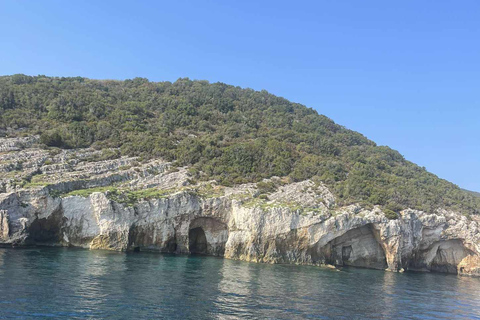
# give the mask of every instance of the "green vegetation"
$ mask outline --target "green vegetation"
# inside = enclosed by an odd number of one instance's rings
[[[144,199],[148,200],[151,199],[156,199],[163,198],[167,195],[176,191],[177,190],[171,189],[170,189],[148,188],[150,189],[144,189],[132,191],[127,191],[126,193],[132,196],[130,197],[133,198],[137,200]]]
[[[312,214],[316,215],[323,212],[321,208],[306,207],[302,204],[296,201],[292,201],[268,202],[268,196],[261,194],[260,196],[251,198],[249,197],[243,198],[243,206],[249,208],[259,208],[265,210],[276,208],[288,208],[292,212],[296,212],[303,215]],[[332,210],[328,210],[329,214],[334,215],[338,213]]]
[[[258,182],[257,185],[258,190],[261,195],[265,195],[267,193],[271,193],[276,191],[277,189],[277,188],[276,184],[272,181],[260,181],[262,182]]]
[[[161,157],[168,160],[175,160],[179,166],[189,165],[192,178],[199,181],[214,179],[225,186],[249,182],[258,182],[273,176],[288,177],[292,182],[314,177],[327,184],[336,195],[341,205],[357,202],[381,205],[393,211],[408,207],[429,211],[442,207],[458,210],[466,214],[478,214],[480,209],[480,198],[462,190],[453,184],[441,179],[405,159],[396,151],[384,146],[378,146],[360,134],[346,129],[311,109],[270,94],[223,84],[180,79],[173,83],[167,82],[154,83],[142,78],[122,81],[101,81],[82,78],[53,78],[42,76],[13,75],[0,77],[0,132],[21,135],[40,134],[42,143],[52,148],[76,148],[91,147],[103,150],[100,156],[107,159],[127,155],[135,155],[143,159]],[[119,148],[118,152],[109,148]]]
[[[398,214],[395,212],[389,209],[383,209],[383,211],[385,215],[388,219],[393,220],[398,218]]]
[[[209,183],[206,184],[201,186],[197,188],[196,192],[200,197],[204,198],[208,198],[219,197],[224,196],[224,188],[221,186],[213,185]]]
[[[42,182],[24,182],[26,183],[21,184],[23,188],[27,188],[44,187],[48,185],[49,184]]]
[[[473,196],[480,197],[480,193],[479,192],[471,191],[463,189],[461,190],[463,190],[473,195]]]
[[[46,179],[47,175],[43,174],[38,174],[40,175],[35,175],[29,180],[31,181],[25,181],[25,179],[22,183],[24,188],[30,188],[43,186],[47,186],[49,183]]]
[[[99,192],[106,193],[106,195],[109,199],[122,204],[129,206],[133,206],[141,200],[146,200],[164,198],[168,194],[172,193],[176,190],[152,188],[137,190],[122,190],[112,186],[107,186],[103,187],[99,187],[84,189],[76,190],[63,195],[63,197],[72,196],[77,196],[86,197],[90,196],[93,192]]]

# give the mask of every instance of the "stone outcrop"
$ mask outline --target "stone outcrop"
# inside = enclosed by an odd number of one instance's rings
[[[348,266],[404,271],[409,270],[453,273],[480,276],[480,227],[477,217],[470,218],[457,213],[444,210],[429,213],[408,209],[399,213],[398,219],[389,220],[379,207],[367,208],[356,204],[339,208],[332,193],[323,184],[310,181],[287,183],[278,178],[271,179],[279,186],[265,197],[260,196],[255,184],[227,188],[216,185],[213,181],[195,185],[189,185],[185,168],[172,169],[169,163],[156,160],[143,162],[133,158],[121,158],[91,161],[95,150],[78,150],[62,151],[53,155],[44,150],[31,148],[23,149],[9,142],[10,152],[0,155],[0,166],[24,157],[23,168],[17,176],[10,173],[18,171],[18,165],[4,166],[3,183],[10,186],[0,191],[0,244],[8,246],[46,245],[53,246],[68,246],[99,249],[205,254],[256,262]],[[115,184],[115,190],[87,189],[108,186]],[[122,190],[138,190],[122,198]],[[45,185],[32,184],[32,180],[45,182]],[[76,190],[85,191],[78,195],[68,193]],[[35,172],[30,177],[24,171]]]
[[[30,147],[39,141],[39,136],[29,136],[31,137],[9,138],[0,138],[0,152],[17,151]]]
[[[457,269],[458,273],[462,275],[479,276],[480,276],[480,257],[477,255],[468,255],[458,264]]]

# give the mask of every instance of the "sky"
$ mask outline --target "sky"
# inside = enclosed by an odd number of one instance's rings
[[[124,79],[144,77],[152,81],[174,81],[181,77],[206,80],[267,91],[315,109],[345,127],[360,132],[380,145],[386,145],[397,150],[409,160],[466,189],[480,191],[480,0],[451,1],[445,0],[285,1],[68,1],[0,0],[0,75],[22,73],[30,75],[79,76],[100,79]]]

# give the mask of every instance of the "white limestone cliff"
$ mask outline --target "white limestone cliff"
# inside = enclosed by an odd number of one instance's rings
[[[70,246],[94,249],[153,251],[175,253],[198,253],[256,262],[320,265],[353,266],[398,271],[411,270],[480,275],[480,226],[478,218],[440,209],[430,213],[409,209],[401,211],[397,219],[388,219],[379,207],[366,208],[356,204],[339,208],[332,193],[323,184],[306,181],[295,183],[283,183],[267,197],[259,197],[254,183],[233,188],[222,188],[213,182],[189,186],[185,167],[171,171],[169,163],[158,161],[138,163],[132,158],[95,161],[91,163],[74,160],[94,154],[93,150],[61,151],[51,163],[44,163],[53,157],[42,150],[33,148],[17,150],[15,143],[9,141],[3,148],[10,151],[0,155],[0,169],[4,172],[0,194],[0,244],[6,246],[48,245],[53,246]],[[124,201],[110,190],[79,195],[68,195],[75,190],[113,185],[136,190],[160,190],[166,193],[137,199],[133,202]],[[20,185],[16,175],[29,178],[30,173],[41,176],[46,185]],[[279,183],[281,178],[271,178]],[[74,159],[67,160],[72,153]]]

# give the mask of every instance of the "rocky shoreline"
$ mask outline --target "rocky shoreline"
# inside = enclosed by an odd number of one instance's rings
[[[146,161],[137,158],[115,157],[115,150],[44,150],[35,145],[36,137],[0,140],[0,244],[4,246],[25,246],[36,245],[65,246],[123,251],[150,251],[188,254],[197,253],[255,262],[345,266],[351,266],[398,271],[428,271],[480,276],[480,222],[477,216],[471,217],[441,209],[430,213],[409,209],[401,211],[397,217],[387,217],[380,207],[368,207],[357,204],[346,206],[337,205],[333,194],[321,183],[308,180],[294,183],[273,177],[268,182],[277,187],[263,194],[257,184],[248,184],[230,188],[219,186],[213,181],[194,184],[188,180],[187,168],[174,168],[171,163],[158,160]]]

